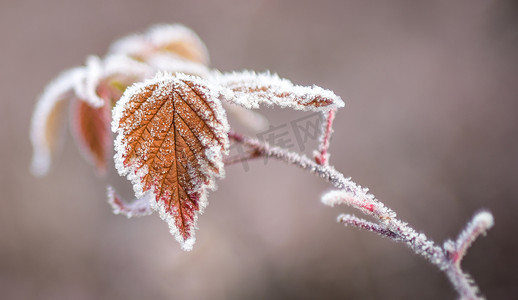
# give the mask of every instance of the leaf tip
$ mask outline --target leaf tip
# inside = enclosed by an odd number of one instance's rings
[[[39,151],[35,150],[33,154],[33,155],[30,167],[30,171],[33,176],[41,177],[45,175],[49,172],[50,166],[50,158],[49,154],[44,151]]]

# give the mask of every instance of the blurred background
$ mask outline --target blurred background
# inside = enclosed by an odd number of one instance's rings
[[[331,208],[321,205],[319,198],[331,185],[295,167],[271,160],[251,162],[247,171],[240,165],[229,166],[218,190],[210,194],[210,204],[200,219],[194,251],[184,253],[157,215],[131,220],[112,214],[105,196],[106,179],[98,178],[80,155],[69,133],[60,157],[47,177],[35,179],[28,170],[32,151],[28,134],[32,108],[46,84],[64,69],[83,64],[88,54],[104,55],[112,41],[129,33],[143,31],[155,23],[182,23],[195,30],[205,42],[211,56],[211,66],[224,71],[247,69],[274,71],[298,84],[316,84],[332,90],[346,101],[346,108],[338,112],[331,149],[331,164],[358,183],[367,187],[404,220],[439,243],[455,237],[475,212],[483,207],[494,213],[496,224],[486,237],[476,241],[462,264],[489,299],[518,299],[518,241],[516,237],[518,200],[518,7],[517,1],[415,1],[407,0],[385,1],[230,1],[115,1],[105,0],[75,1],[0,1],[0,141],[0,299],[453,299],[457,296],[443,274],[403,245],[334,222],[339,212],[355,212],[346,207]],[[272,125],[282,126],[305,115],[295,111],[264,109]],[[130,186],[112,172],[109,180],[131,197]],[[304,150],[309,154],[317,142],[310,140]]]

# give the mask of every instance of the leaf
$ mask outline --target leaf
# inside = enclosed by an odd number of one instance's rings
[[[288,107],[299,110],[326,111],[330,109],[334,109],[345,106],[340,97],[336,95],[331,91],[323,89],[317,86],[310,87],[294,85],[288,80],[281,78],[276,74],[264,73],[257,73],[249,71],[241,71],[243,72],[224,73],[214,72],[209,79],[213,84],[223,87],[222,95],[224,99],[232,103],[237,104],[249,109],[255,109],[259,108],[260,104],[273,105],[277,105],[281,107]]]
[[[125,176],[132,182],[137,198],[149,197],[153,199],[151,207],[159,212],[162,219],[168,223],[172,233],[186,251],[192,249],[197,218],[207,204],[208,189],[215,189],[214,178],[224,176],[222,156],[228,152],[228,134],[229,129],[225,113],[218,98],[218,93],[200,78],[182,74],[175,76],[168,74],[158,74],[155,78],[128,88],[113,110],[112,131],[117,134],[115,145],[115,163],[120,175]]]
[[[72,110],[70,123],[77,143],[80,150],[88,161],[95,165],[98,173],[103,176],[106,172],[107,158],[110,151],[111,143],[110,120],[110,112],[108,104],[98,108],[92,106],[88,103],[79,99],[75,99],[72,104]]]
[[[33,156],[31,166],[32,173],[39,176],[44,175],[49,171],[52,158],[60,147],[62,142],[64,120],[63,115],[64,107],[66,102],[74,97],[74,88],[84,80],[85,74],[84,68],[75,68],[64,72],[49,84],[37,102],[33,114],[31,124],[30,137],[33,147]]]
[[[206,65],[209,63],[209,59],[208,52],[204,44],[194,31],[180,24],[164,24],[153,26],[144,34],[131,35],[120,39],[112,44],[110,51],[111,54],[125,54],[137,60],[146,62],[155,55],[160,54],[172,54],[184,59],[194,62]]]
[[[191,30],[191,29],[180,24],[163,24],[161,25],[157,25],[153,27],[148,31],[147,36],[151,42],[156,48],[158,52],[167,52],[176,54],[188,60],[207,65],[209,62],[208,52],[204,44],[195,32]]]

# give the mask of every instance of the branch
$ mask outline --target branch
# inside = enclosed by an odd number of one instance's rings
[[[452,258],[458,265],[460,262],[465,255],[467,250],[476,239],[480,236],[485,234],[494,224],[494,219],[491,213],[485,211],[481,211],[474,216],[471,222],[468,223],[466,227],[459,235],[456,241],[455,246],[455,251],[451,252],[454,256]],[[446,244],[444,248],[447,248]]]
[[[476,214],[459,236],[455,242],[449,240],[445,242],[443,247],[438,246],[423,234],[416,231],[406,223],[396,218],[397,214],[378,200],[364,188],[358,185],[326,163],[318,159],[314,161],[304,155],[278,147],[272,146],[259,140],[231,131],[229,135],[229,139],[248,147],[253,151],[254,155],[249,158],[255,158],[259,156],[276,158],[289,164],[293,164],[322,178],[332,184],[337,190],[329,192],[322,197],[322,202],[329,206],[335,206],[341,204],[346,204],[376,219],[377,224],[351,215],[340,215],[337,220],[347,226],[351,226],[377,233],[395,241],[404,243],[415,253],[424,257],[446,274],[461,299],[483,299],[477,286],[470,276],[462,271],[460,263],[467,250],[477,237],[483,234],[493,226],[493,216],[488,212],[484,211]],[[327,148],[324,141],[320,148],[320,158],[326,157]],[[332,116],[329,117],[328,122],[332,122]]]
[[[482,211],[477,213],[467,225],[465,229],[460,233],[455,243],[453,241],[449,240],[445,242],[443,248],[448,261],[448,268],[446,271],[449,279],[462,297],[462,299],[479,299],[483,298],[480,294],[479,289],[470,275],[462,271],[460,264],[467,250],[478,237],[485,234],[494,224],[494,219],[491,213],[486,211]]]
[[[378,224],[374,223],[368,221],[349,214],[342,214],[338,216],[337,221],[344,224],[346,226],[351,226],[362,229],[377,233],[382,236],[392,239],[397,239],[397,235],[385,227]]]

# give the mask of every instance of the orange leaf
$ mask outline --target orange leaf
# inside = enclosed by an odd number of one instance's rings
[[[223,176],[223,168],[222,155],[228,152],[228,125],[225,113],[218,99],[218,93],[212,91],[203,79],[183,74],[172,75],[159,73],[155,78],[128,88],[114,109],[112,129],[117,135],[115,145],[115,162],[120,175],[126,176],[132,181],[137,198],[146,197],[153,193],[151,207],[159,211],[161,218],[167,222],[172,232],[185,250],[190,250],[194,242],[194,230],[196,226],[197,216],[207,204],[207,189],[215,189],[214,178]]]
[[[105,105],[99,108],[93,107],[84,101],[77,99],[73,102],[71,118],[70,122],[78,145],[81,151],[89,161],[95,165],[99,174],[104,175],[106,171],[107,158],[110,150],[111,143],[110,120],[110,113],[109,106]]]

